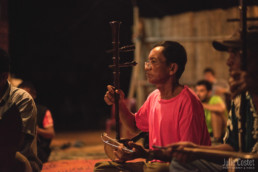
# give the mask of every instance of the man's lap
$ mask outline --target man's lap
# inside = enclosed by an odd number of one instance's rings
[[[168,172],[169,170],[169,164],[167,163],[153,162],[149,162],[147,163],[142,161],[138,162],[116,163],[118,162],[108,161],[102,161],[104,162],[99,162],[95,164],[95,166],[94,171],[96,172],[100,171],[111,172],[133,172]]]
[[[173,160],[171,161],[169,169],[170,169],[170,172],[178,172],[176,171],[188,172],[192,171],[199,172],[216,172],[223,171],[222,166],[218,164],[214,163],[205,160],[199,159],[201,160],[196,160],[189,163],[181,163],[175,160]]]

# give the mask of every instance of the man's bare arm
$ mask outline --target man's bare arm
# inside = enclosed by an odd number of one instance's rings
[[[210,111],[222,113],[226,110],[226,108],[225,104],[221,103],[215,104],[210,105],[210,104],[203,103],[204,110],[205,109],[206,109]]]
[[[120,114],[119,112],[120,119],[122,123],[125,127],[127,129],[132,133],[135,134],[139,133],[139,129],[136,127],[136,123],[134,114],[130,111],[126,105],[124,97],[124,94],[122,90],[116,90],[116,93],[120,95],[119,102],[119,108]],[[114,97],[115,91],[113,86],[109,85],[107,87],[108,91],[106,93],[104,97],[105,102],[109,105],[113,105],[114,103]]]

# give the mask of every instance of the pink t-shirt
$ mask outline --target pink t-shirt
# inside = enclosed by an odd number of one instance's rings
[[[136,124],[139,129],[145,132],[149,132],[149,144],[151,150],[153,145],[162,146],[181,141],[189,141],[195,143],[199,145],[211,145],[210,138],[206,125],[205,120],[204,111],[201,103],[195,94],[185,85],[184,88],[179,95],[173,98],[166,100],[160,98],[160,93],[158,89],[154,90],[149,96],[146,101],[136,114],[135,113]]]

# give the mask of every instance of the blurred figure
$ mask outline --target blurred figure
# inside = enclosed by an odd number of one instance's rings
[[[37,150],[38,156],[43,163],[48,161],[51,151],[50,147],[51,141],[54,137],[55,133],[54,129],[54,125],[51,113],[49,109],[45,106],[37,104],[36,103],[37,111],[37,137],[38,135],[37,144]],[[35,101],[36,98],[36,90],[33,85],[32,83],[23,81],[18,87],[25,90],[26,91],[32,96]]]
[[[227,114],[226,106],[223,101],[221,97],[216,95],[212,95],[212,85],[209,81],[203,80],[199,81],[198,81],[195,88],[197,96],[199,97],[203,105],[205,113],[205,117],[208,130],[209,133],[212,139],[211,140],[213,144],[217,144],[221,142],[226,128]]]
[[[217,79],[215,73],[215,71],[211,68],[205,68],[203,72],[204,76],[204,79],[210,82],[211,84],[212,82],[212,94],[214,95],[218,95],[222,97],[224,97],[224,94],[229,93],[229,86],[228,82],[222,79]]]
[[[2,118],[5,113],[13,107],[19,110],[17,113],[19,114],[22,120],[22,126],[23,124],[22,133],[22,137],[24,138],[21,145],[18,150],[21,154],[25,156],[27,161],[29,161],[33,171],[37,172],[41,170],[42,166],[42,162],[38,159],[37,155],[36,134],[36,122],[37,110],[33,98],[25,91],[21,89],[12,86],[7,80],[10,68],[10,60],[8,55],[5,51],[0,48],[0,118]]]

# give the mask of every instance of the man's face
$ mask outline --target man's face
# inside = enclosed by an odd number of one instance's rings
[[[205,72],[204,75],[204,79],[212,83],[213,83],[215,79],[214,75],[210,72]]]
[[[234,70],[240,70],[241,68],[241,63],[240,52],[236,50],[230,49],[229,51],[229,55],[230,54],[228,59],[227,62],[228,67],[229,65],[229,70],[230,72]]]
[[[197,85],[195,89],[196,89],[196,93],[199,98],[200,98],[201,102],[207,102],[209,98],[211,91],[208,91],[206,87],[203,85]]]
[[[153,84],[160,84],[164,83],[171,77],[170,74],[170,68],[166,63],[166,59],[163,54],[162,52],[164,48],[165,47],[159,46],[152,49],[148,57],[148,65],[145,65],[145,69],[147,77],[149,82]]]

